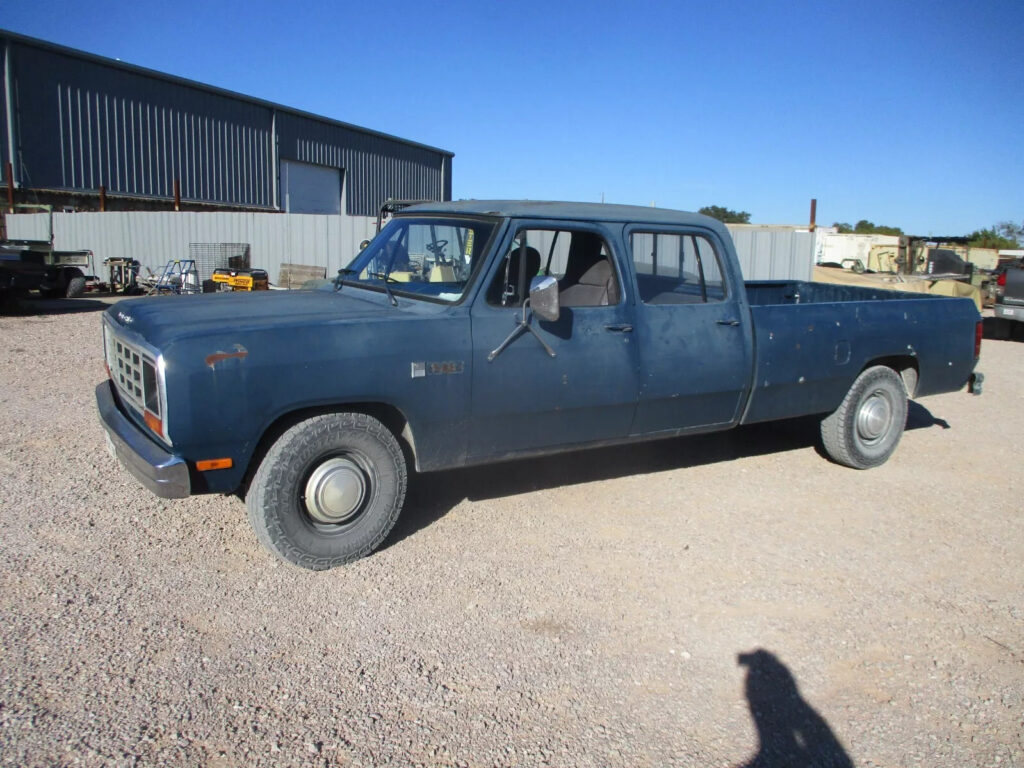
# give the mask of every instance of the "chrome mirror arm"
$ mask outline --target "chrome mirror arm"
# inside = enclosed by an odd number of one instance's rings
[[[550,357],[556,357],[556,353],[529,322],[527,315],[527,308],[530,302],[528,297],[523,304],[522,318],[516,317],[516,326],[506,339],[496,348],[488,354],[487,361],[491,362],[513,342],[517,338],[524,333],[530,333],[538,340]]]

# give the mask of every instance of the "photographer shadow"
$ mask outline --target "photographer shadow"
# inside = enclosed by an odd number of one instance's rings
[[[758,735],[759,745],[757,755],[736,768],[853,768],[854,763],[824,720],[802,697],[791,673],[774,654],[762,649],[738,655],[738,664],[747,668],[745,692]]]

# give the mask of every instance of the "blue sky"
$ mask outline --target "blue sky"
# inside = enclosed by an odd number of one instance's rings
[[[960,234],[1004,220],[1024,221],[1024,1],[977,2],[532,2],[221,2],[0,2],[0,27],[342,120],[453,151],[454,197],[601,200],[694,210],[710,203],[748,211],[758,223],[803,223],[816,196],[819,224],[866,219],[923,235]]]

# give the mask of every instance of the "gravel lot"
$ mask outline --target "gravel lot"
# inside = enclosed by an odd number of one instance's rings
[[[92,390],[103,377],[98,311],[0,317],[0,765],[393,765],[722,766],[1024,766],[1024,534],[1018,445],[1024,430],[1024,343],[986,340],[980,369],[987,375],[985,396],[943,395],[913,405],[910,428],[891,462],[861,473],[834,465],[818,454],[815,425],[804,422],[413,478],[408,509],[383,551],[353,565],[319,575],[283,565],[257,545],[239,498],[214,496],[167,503],[146,493],[106,455]],[[79,300],[79,311],[103,307],[94,300]]]

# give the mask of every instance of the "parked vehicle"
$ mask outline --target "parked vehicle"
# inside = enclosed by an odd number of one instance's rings
[[[1018,322],[1024,323],[1024,266],[1019,262],[1000,267],[997,271],[995,301],[993,307],[994,315],[998,322],[1003,324],[1007,332],[1012,331],[1013,323]]]
[[[169,499],[207,492],[242,493],[258,539],[282,559],[309,569],[328,568],[371,553],[387,536],[403,507],[409,464],[423,472],[589,447],[726,429],[739,425],[820,413],[823,447],[836,462],[859,469],[885,463],[901,439],[909,398],[979,386],[980,316],[972,300],[790,281],[744,283],[729,232],[709,217],[660,209],[592,204],[465,201],[419,205],[400,211],[333,283],[321,290],[125,301],[109,309],[103,319],[106,362],[112,378],[96,387],[99,412],[114,453],[146,488]]]
[[[16,204],[17,209],[39,210],[47,212],[49,219],[49,240],[12,239],[0,241],[0,295],[37,289],[43,298],[78,298],[86,291],[88,279],[96,282],[95,275],[86,275],[86,268],[91,274],[93,253],[89,250],[63,251],[54,249],[52,206],[32,204]]]
[[[60,297],[77,298],[85,292],[87,281],[85,270],[91,267],[92,251],[57,251],[49,241],[20,240],[0,240],[0,293],[7,291],[24,291],[38,289],[42,296],[48,298]]]

